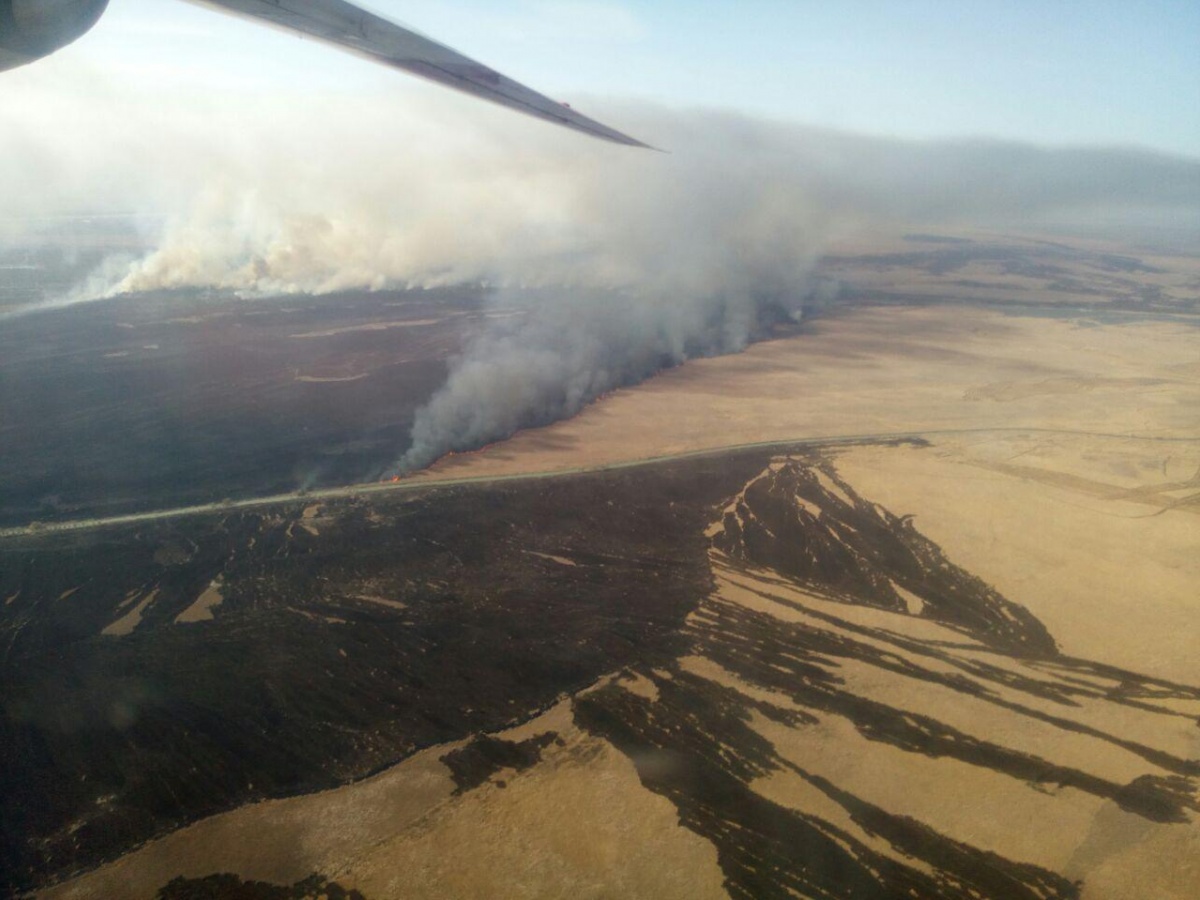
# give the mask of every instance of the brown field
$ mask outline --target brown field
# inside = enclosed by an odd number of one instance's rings
[[[427,471],[424,477],[483,476],[595,466],[754,442],[907,434],[961,436],[976,432],[975,444],[1008,443],[1027,432],[1031,440],[1068,442],[1073,432],[1162,442],[1179,467],[1195,456],[1196,409],[1200,407],[1200,366],[1196,352],[1197,328],[1193,322],[1141,320],[1122,322],[1007,314],[965,307],[866,309],[812,322],[803,336],[753,345],[737,356],[694,360],[637,387],[614,392],[570,421],[523,433],[485,451],[448,457]]]
[[[600,400],[569,421],[525,433],[483,451],[446,458],[419,478],[477,477],[588,468],[762,442],[865,440],[781,450],[725,509],[714,509],[708,532],[714,587],[685,620],[686,649],[674,658],[625,667],[499,737],[517,746],[553,734],[528,766],[495,766],[467,789],[456,788],[446,756],[467,742],[431,748],[370,779],[323,793],[255,804],[196,823],[41,897],[149,897],[171,877],[226,872],[287,885],[315,871],[370,898],[825,896],[874,896],[1168,898],[1200,897],[1200,358],[1196,320],[1103,311],[1055,315],[954,305],[861,308],[812,322],[801,336],[754,345],[740,355],[694,361]],[[1155,273],[1149,282],[1190,302],[1185,282]],[[930,276],[912,272],[898,291],[928,291]],[[1027,275],[1003,284],[1011,292],[1039,289]],[[1002,277],[978,263],[975,282]],[[872,269],[860,284],[888,280]]]

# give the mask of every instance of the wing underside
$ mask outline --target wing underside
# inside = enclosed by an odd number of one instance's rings
[[[629,146],[648,147],[641,142],[585,116],[439,43],[343,0],[192,0],[197,3],[258,20],[333,44],[394,68],[400,69],[547,121],[602,139]]]

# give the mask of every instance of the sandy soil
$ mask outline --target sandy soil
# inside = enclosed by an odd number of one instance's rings
[[[124,636],[133,632],[141,621],[145,610],[153,603],[157,596],[159,590],[155,589],[147,593],[144,597],[140,598],[135,606],[128,612],[104,628],[100,634],[114,636]]]
[[[642,789],[632,763],[606,742],[583,733],[572,723],[569,700],[500,737],[513,741],[554,730],[562,742],[547,749],[540,764],[522,773],[503,769],[481,787],[459,795],[440,757],[461,744],[430,748],[377,776],[344,788],[296,798],[258,803],[201,822],[148,845],[112,864],[39,895],[50,900],[149,898],[174,876],[199,877],[214,872],[233,872],[246,879],[291,884],[317,870],[344,886],[355,886],[370,898],[514,898],[560,896],[596,898],[724,898],[715,847],[680,826],[673,807],[665,800]]]
[[[174,621],[178,624],[189,624],[213,619],[212,610],[223,602],[222,585],[219,576],[198,596],[194,603],[177,616]]]
[[[565,423],[526,432],[480,452],[450,456],[431,468],[425,477],[483,476],[597,465],[749,442],[866,434],[997,429],[1089,432],[1146,437],[1199,439],[1194,411],[1200,407],[1200,375],[1196,367],[1196,327],[1175,322],[1141,321],[1101,324],[1092,320],[1013,316],[967,308],[888,308],[864,310],[814,322],[808,335],[755,345],[736,356],[692,361],[634,388],[616,391]]]
[[[866,495],[891,508],[913,514],[916,527],[936,541],[951,558],[1033,612],[1049,627],[1064,652],[1191,684],[1200,684],[1200,528],[1200,442],[1177,444],[1084,437],[938,439],[930,449],[853,450],[839,457],[839,470]],[[1176,467],[1189,475],[1163,475]],[[1185,489],[1177,495],[1170,490],[1181,483]]]
[[[436,748],[418,754],[378,776],[338,790],[289,799],[253,804],[227,814],[210,818],[151,843],[108,866],[41,894],[49,898],[152,898],[159,887],[177,875],[198,877],[219,871],[235,872],[245,878],[290,884],[317,870],[328,870],[377,840],[411,825],[450,797],[454,786],[445,767],[436,758],[448,748]]]
[[[441,807],[419,825],[365,850],[333,875],[342,884],[353,884],[371,898],[612,897],[710,898],[725,897],[715,848],[682,827],[670,802],[642,789],[632,763],[608,743],[580,732],[572,722],[569,702],[503,738],[515,739],[553,729],[566,744],[546,750],[542,763],[524,773],[503,770],[488,783]]]

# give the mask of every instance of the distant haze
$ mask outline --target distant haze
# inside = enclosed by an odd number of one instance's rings
[[[4,229],[13,234],[24,219],[48,213],[111,209],[164,215],[166,223],[142,258],[114,257],[74,291],[72,299],[189,286],[208,286],[253,294],[481,282],[496,286],[495,303],[512,312],[506,288],[524,288],[521,316],[495,317],[465,348],[443,389],[417,418],[411,447],[398,466],[423,466],[447,450],[469,447],[575,411],[601,392],[692,356],[740,350],[770,316],[802,316],[807,306],[828,301],[828,287],[812,281],[813,266],[830,240],[869,226],[943,225],[1044,228],[1081,224],[1115,233],[1152,226],[1200,235],[1200,162],[1139,151],[1101,148],[1050,149],[992,141],[920,142],[881,139],[763,121],[726,113],[601,104],[588,110],[669,153],[619,149],[471,102],[418,92],[360,98],[298,97],[291,103],[193,96],[173,105],[151,94],[65,92],[49,78],[10,103],[0,94],[0,163],[7,174]]]

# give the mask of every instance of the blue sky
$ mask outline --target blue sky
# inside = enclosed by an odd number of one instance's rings
[[[1159,2],[994,2],[745,0],[738,2],[539,0],[373,0],[370,7],[461,50],[552,96],[586,102],[587,97],[627,97],[685,107],[710,107],[871,134],[916,138],[973,136],[1058,144],[1135,145],[1200,158],[1200,3],[1170,0]],[[91,67],[121,78],[261,94],[313,91],[384,92],[402,75],[335,51],[194,6],[162,0],[115,0],[93,33],[41,66],[62,66],[65,74]]]

